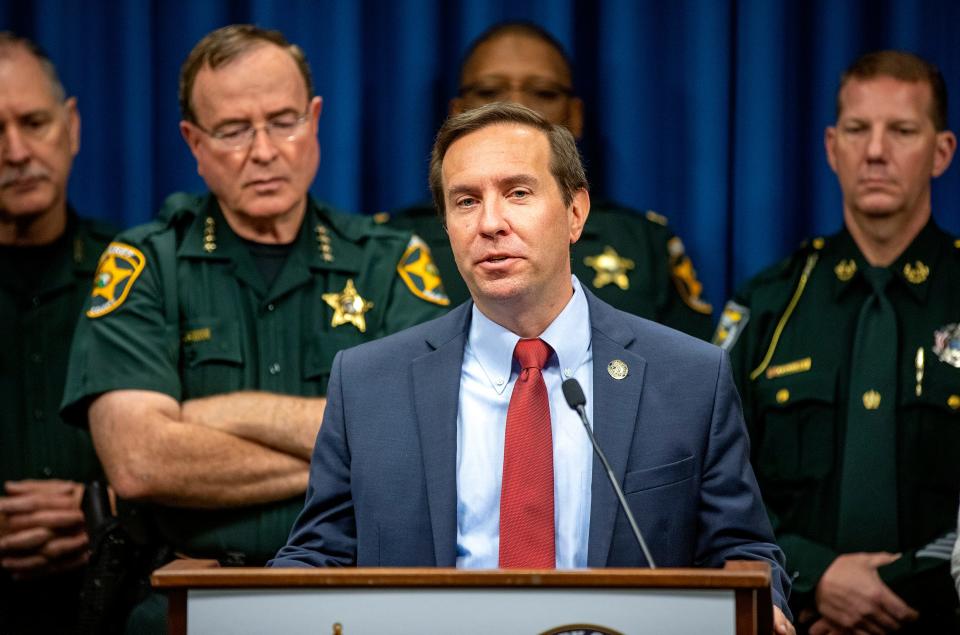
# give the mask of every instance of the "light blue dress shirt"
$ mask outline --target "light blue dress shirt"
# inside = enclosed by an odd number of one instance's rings
[[[457,428],[457,568],[497,568],[499,552],[499,513],[506,419],[510,398],[520,369],[513,359],[513,351],[520,337],[488,319],[474,305],[470,330],[465,348],[461,377]],[[556,568],[583,568],[587,563],[591,490],[592,447],[577,413],[568,407],[562,393],[561,383],[574,376],[581,385],[587,400],[587,413],[592,422],[592,362],[591,329],[587,301],[575,275],[572,279],[574,294],[564,309],[540,336],[553,350],[543,373],[549,396],[553,444],[556,546]]]

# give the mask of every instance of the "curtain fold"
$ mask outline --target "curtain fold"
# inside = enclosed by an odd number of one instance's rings
[[[502,19],[529,19],[549,29],[573,55],[576,84],[586,103],[586,129],[582,144],[594,193],[642,210],[652,209],[668,217],[691,254],[710,301],[719,306],[746,278],[790,253],[806,237],[834,232],[841,224],[840,193],[823,155],[823,129],[834,119],[834,95],[839,72],[860,53],[879,48],[905,48],[939,65],[953,94],[949,118],[960,127],[960,48],[954,44],[960,4],[951,0],[815,0],[808,2],[685,0],[670,2],[627,0],[411,0],[381,1],[241,0],[171,1],[0,0],[0,26],[38,40],[57,64],[68,93],[77,96],[82,119],[82,145],[71,179],[70,198],[81,212],[126,226],[149,221],[168,192],[204,188],[178,129],[177,78],[181,62],[198,39],[213,28],[244,20],[280,30],[307,52],[324,105],[320,126],[322,161],[313,192],[343,210],[362,214],[391,210],[427,199],[427,166],[432,139],[456,90],[458,66],[469,40]],[[960,164],[935,183],[934,214],[941,226],[960,234]]]

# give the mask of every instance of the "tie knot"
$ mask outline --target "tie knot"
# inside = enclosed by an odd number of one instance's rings
[[[883,267],[871,267],[864,268],[863,275],[871,286],[875,294],[880,295],[884,295],[886,287],[893,276],[889,268]]]
[[[514,357],[518,362],[523,370],[530,368],[536,368],[542,370],[546,363],[552,348],[540,338],[535,339],[520,339],[517,343],[514,352]]]

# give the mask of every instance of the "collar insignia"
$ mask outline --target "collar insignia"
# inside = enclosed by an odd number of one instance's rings
[[[331,246],[331,241],[328,230],[324,225],[318,224],[316,227],[316,238],[321,255],[324,261],[328,263],[333,261],[334,259]],[[362,328],[360,332],[364,332]]]
[[[409,290],[418,297],[429,302],[442,306],[449,306],[450,300],[444,290],[439,270],[433,261],[429,247],[425,241],[415,235],[411,239],[397,266],[397,271]]]
[[[203,240],[203,248],[205,252],[210,253],[214,252],[217,248],[216,239],[216,226],[214,218],[207,216],[204,223]]]
[[[908,263],[904,265],[903,270],[904,277],[912,284],[920,284],[926,281],[930,272],[929,267],[919,260],[912,265]]]
[[[118,242],[111,242],[101,256],[95,273],[90,305],[85,314],[91,318],[101,317],[111,312],[123,304],[136,280],[145,266],[146,260],[142,252],[132,246]]]
[[[352,279],[348,279],[342,293],[326,293],[322,295],[323,300],[335,311],[330,326],[335,327],[349,323],[354,325],[361,333],[365,333],[366,327],[365,313],[373,308],[374,304],[360,296],[355,287]]]
[[[731,350],[750,319],[750,309],[733,301],[728,301],[725,305],[711,342],[727,351]]]
[[[584,258],[584,264],[594,269],[596,274],[592,284],[598,289],[612,283],[617,285],[622,290],[629,290],[629,280],[626,272],[635,268],[635,264],[633,260],[621,257],[613,247],[605,246],[603,253],[598,255]]]
[[[934,341],[933,352],[941,361],[960,369],[960,324],[954,323],[945,326],[934,332]]]
[[[857,271],[857,266],[855,261],[851,259],[845,259],[838,262],[834,269],[837,279],[843,282],[849,281]]]

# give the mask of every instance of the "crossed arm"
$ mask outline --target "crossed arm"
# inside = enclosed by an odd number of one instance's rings
[[[147,500],[173,506],[201,508],[235,507],[281,500],[304,492],[307,484],[310,454],[322,417],[325,399],[301,398],[254,392],[232,393],[179,403],[170,396],[157,392],[138,390],[117,390],[98,396],[89,407],[89,424],[95,447],[111,484],[121,497],[136,500]]]

